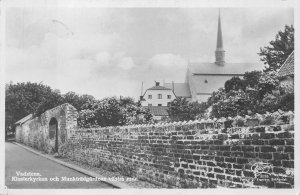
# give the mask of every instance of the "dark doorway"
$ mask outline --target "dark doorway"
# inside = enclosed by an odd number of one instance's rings
[[[55,146],[54,150],[56,150],[53,152],[58,152],[58,123],[56,119],[57,118],[52,118],[49,123],[49,138],[51,139],[55,139]]]

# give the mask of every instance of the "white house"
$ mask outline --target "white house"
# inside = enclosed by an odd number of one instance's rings
[[[157,120],[161,120],[164,117],[168,117],[167,109],[168,103],[175,99],[176,97],[172,89],[166,87],[160,86],[160,82],[155,82],[155,86],[152,87],[146,90],[143,96],[142,95],[140,99],[141,101],[141,105],[149,108],[150,112],[153,116],[153,118]]]
[[[155,86],[152,87],[146,90],[144,94],[141,98],[141,105],[144,106],[168,106],[168,103],[175,99],[176,97],[172,89],[166,87],[160,86],[160,84],[159,82],[155,82]]]

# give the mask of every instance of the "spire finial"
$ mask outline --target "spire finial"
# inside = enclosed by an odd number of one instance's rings
[[[225,63],[225,50],[223,48],[222,30],[221,27],[221,22],[220,7],[219,9],[218,25],[217,40],[217,45],[215,53],[216,60],[215,64],[220,65],[224,65]]]

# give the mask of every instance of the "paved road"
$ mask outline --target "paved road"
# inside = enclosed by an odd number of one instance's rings
[[[11,189],[36,188],[85,188],[114,188],[110,185],[102,182],[94,181],[87,182],[85,181],[50,181],[50,178],[58,177],[60,180],[64,177],[70,178],[75,177],[79,178],[90,177],[74,170],[61,165],[54,162],[45,158],[35,154],[19,146],[9,142],[5,142],[5,166],[6,186]],[[18,177],[16,171],[23,172],[29,172],[40,173],[40,178],[47,178],[48,181],[35,181],[37,182],[29,181],[13,181],[13,177]],[[23,178],[20,175],[19,178]],[[31,178],[36,178],[35,176]]]

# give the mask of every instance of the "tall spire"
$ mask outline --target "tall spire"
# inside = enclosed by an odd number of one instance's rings
[[[215,53],[215,56],[216,60],[215,64],[223,66],[225,63],[225,50],[223,48],[223,43],[222,34],[221,23],[220,8],[219,10],[218,24],[217,41],[217,45]]]

